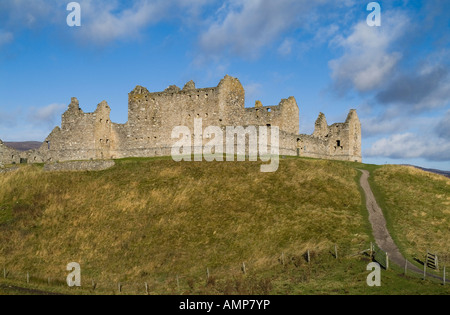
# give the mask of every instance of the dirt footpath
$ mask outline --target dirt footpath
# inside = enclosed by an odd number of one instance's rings
[[[369,220],[372,226],[373,234],[376,242],[379,248],[388,253],[389,260],[400,266],[405,266],[406,260],[401,253],[389,233],[383,213],[381,209],[378,205],[369,184],[368,179],[370,175],[368,171],[364,170],[359,170],[363,173],[360,179],[360,184],[364,191],[366,199],[366,206],[369,213]],[[408,262],[408,270],[412,270],[416,272],[421,272],[423,271]]]

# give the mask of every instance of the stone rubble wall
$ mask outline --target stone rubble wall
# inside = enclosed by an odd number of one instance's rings
[[[44,171],[99,171],[108,169],[114,166],[115,164],[114,160],[98,160],[96,161],[76,161],[57,163],[49,163],[44,165]]]

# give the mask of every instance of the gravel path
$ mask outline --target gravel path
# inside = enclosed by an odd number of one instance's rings
[[[392,262],[404,268],[406,260],[403,256],[389,233],[383,213],[381,209],[377,203],[369,184],[368,179],[370,175],[368,171],[364,170],[359,170],[363,173],[360,179],[360,184],[364,191],[366,199],[366,207],[369,213],[369,220],[372,226],[373,233],[376,243],[380,249],[388,253],[390,262]],[[407,270],[423,274],[423,270],[408,262]],[[427,273],[427,277],[430,277],[443,280],[440,277]],[[450,283],[450,279],[445,281]]]

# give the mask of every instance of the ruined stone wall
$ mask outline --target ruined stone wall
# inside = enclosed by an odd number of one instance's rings
[[[72,161],[60,163],[49,163],[44,165],[44,171],[99,171],[108,169],[114,166],[115,162],[112,160],[98,160],[96,161]]]
[[[3,165],[10,164],[16,164],[20,163],[20,152],[7,146],[0,139],[0,161]]]
[[[245,92],[238,79],[226,76],[217,87],[197,89],[194,82],[190,81],[181,89],[175,86],[171,86],[162,92],[150,93],[145,87],[137,86],[129,95],[129,103],[128,122],[122,126],[113,126],[114,133],[119,140],[117,149],[114,153],[114,157],[124,157],[128,156],[139,157],[169,155],[174,141],[171,136],[174,126],[185,126],[194,132],[194,119],[202,119],[203,127],[212,126],[217,126],[222,128],[226,126],[279,126],[281,130],[288,130],[292,132],[298,132],[298,105],[293,97],[283,101],[277,106],[271,106],[262,108],[245,108]],[[206,137],[202,144],[208,143],[210,138]]]
[[[245,91],[238,79],[226,75],[216,87],[198,89],[193,81],[188,82],[182,89],[176,86],[171,86],[164,91],[151,93],[146,88],[139,86],[129,93],[128,120],[125,124],[117,124],[110,121],[110,108],[105,101],[101,102],[93,113],[84,113],[80,107],[77,99],[73,97],[67,111],[63,114],[61,127],[56,127],[38,150],[19,153],[0,144],[0,161],[9,164],[13,161],[19,163],[21,157],[27,159],[29,163],[86,160],[97,160],[136,157],[169,156],[176,139],[171,139],[173,128],[177,126],[186,126],[194,133],[194,119],[202,119],[203,129],[209,126],[219,126],[225,132],[225,126],[255,126],[280,127],[279,149],[280,155],[293,155],[318,158],[361,161],[361,126],[355,110],[350,111],[346,122],[328,126],[325,116],[321,112],[312,135],[299,135],[299,108],[294,97],[283,99],[277,106],[265,106],[259,101],[251,108],[245,108]],[[206,134],[202,141],[203,145],[210,141],[210,137]]]
[[[38,162],[49,162],[96,159],[111,159],[111,152],[117,144],[112,131],[112,123],[110,120],[110,109],[107,103],[104,101],[99,104],[95,112],[91,113],[84,113],[79,106],[79,101],[73,97],[67,111],[62,116],[61,128],[56,127],[46,139],[41,147],[36,151],[30,151],[26,153],[28,160],[33,163]]]
[[[300,135],[297,142],[299,156],[318,158],[351,161],[362,162],[361,149],[361,125],[359,119],[355,110],[351,110],[345,123],[338,123],[328,126],[324,113],[320,113],[315,125],[315,130],[313,135]]]

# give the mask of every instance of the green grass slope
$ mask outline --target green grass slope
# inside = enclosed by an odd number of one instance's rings
[[[358,175],[353,164],[305,159],[283,159],[276,173],[260,173],[260,163],[177,163],[168,158],[158,159],[127,159],[117,161],[116,167],[100,172],[43,172],[39,166],[24,167],[16,172],[0,175],[0,267],[4,266],[8,272],[8,279],[2,282],[22,283],[27,272],[33,277],[30,286],[47,291],[66,291],[62,286],[68,273],[65,268],[69,262],[81,263],[84,289],[75,293],[117,293],[118,283],[122,283],[124,293],[144,293],[144,282],[148,283],[150,292],[156,294],[300,294],[319,293],[324,294],[449,293],[444,287],[399,276],[393,272],[385,272],[383,286],[379,288],[368,288],[366,283],[368,259],[359,253],[368,248],[371,236],[357,181]],[[95,292],[89,289],[92,279],[98,285]],[[338,247],[338,260],[333,256],[335,243]],[[311,263],[307,263],[306,254],[309,249]],[[4,286],[0,293],[9,294]],[[47,278],[52,282],[47,289]]]
[[[423,261],[427,251],[438,254],[441,266],[450,266],[450,178],[405,166],[384,166],[373,171],[371,181],[372,188],[376,194],[377,199],[384,212],[392,235],[405,256],[411,261],[419,260]]]

